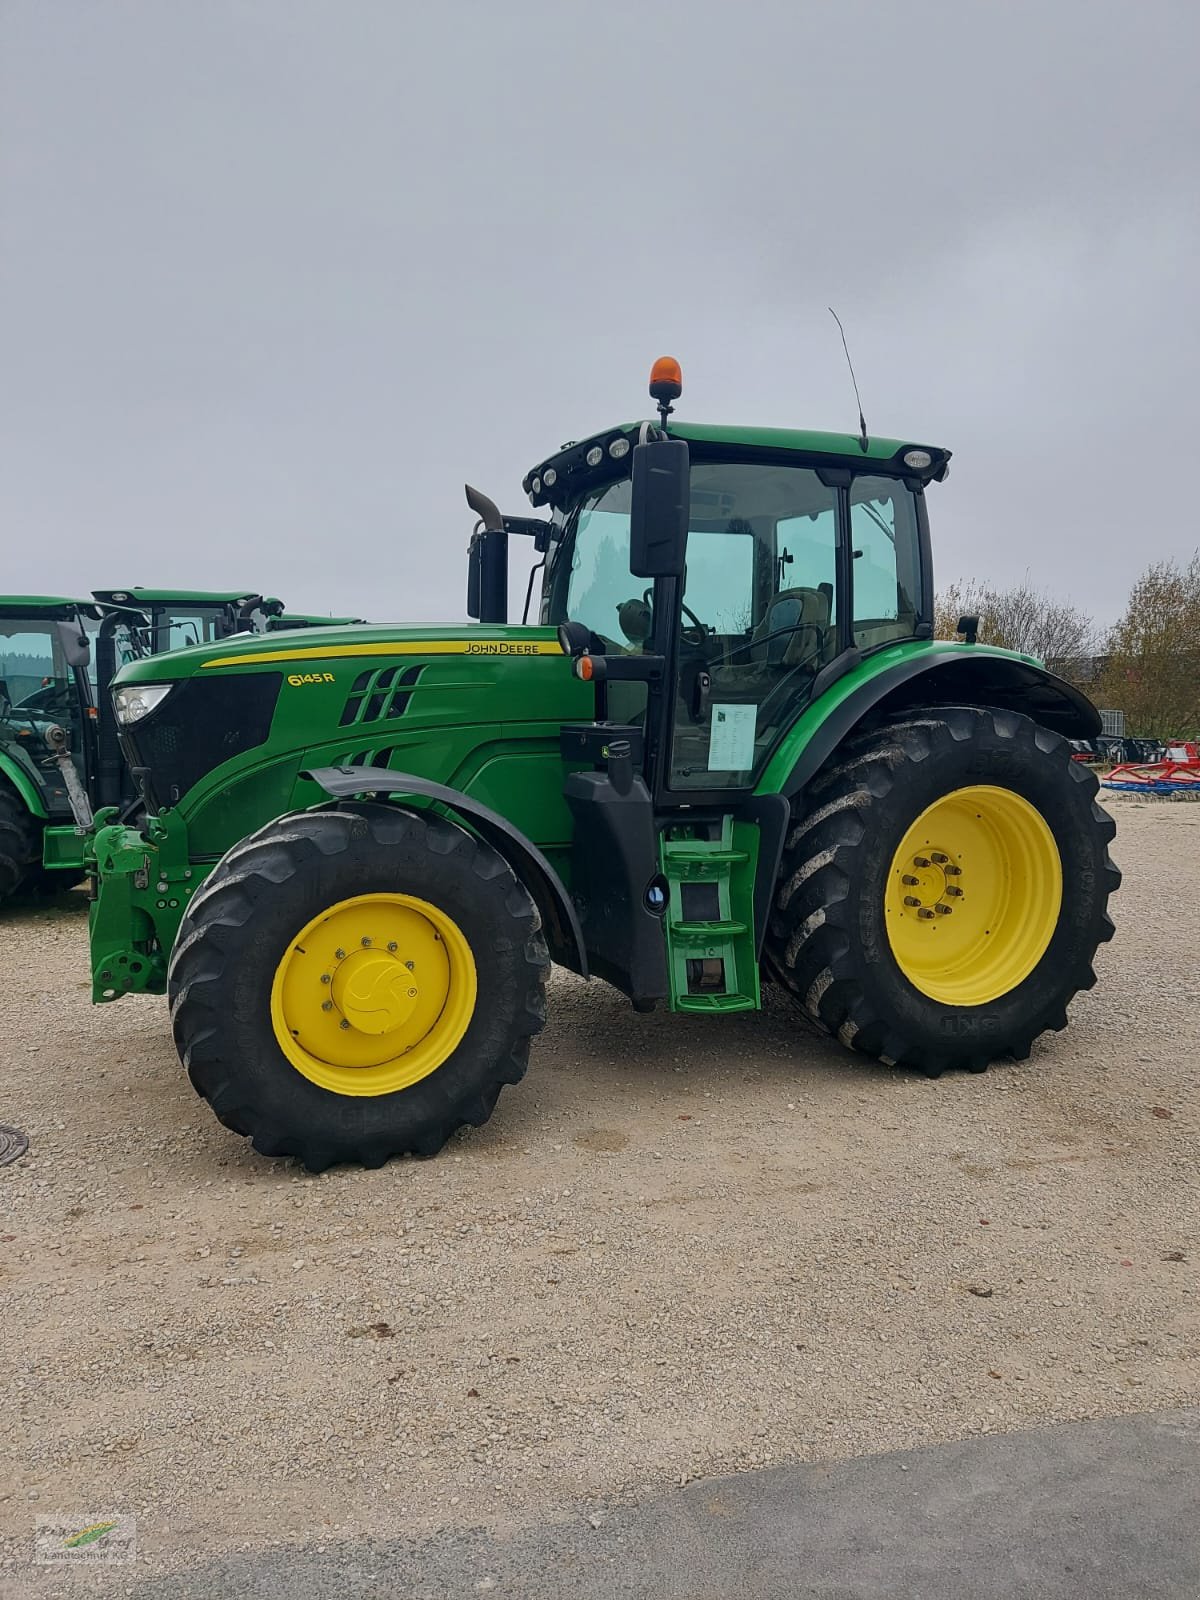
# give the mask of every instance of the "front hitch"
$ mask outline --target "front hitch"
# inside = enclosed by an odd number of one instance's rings
[[[96,832],[91,836],[87,864],[92,886],[91,933],[93,1000],[103,1003],[132,992],[164,993],[167,967],[183,913],[207,872],[189,861],[187,825],[173,810],[145,820],[144,830],[119,823],[117,808],[105,808],[96,815]]]

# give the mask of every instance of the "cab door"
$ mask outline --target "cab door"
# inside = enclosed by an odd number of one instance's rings
[[[812,468],[758,463],[692,463],[689,527],[682,599],[674,640],[676,685],[670,751],[659,798],[689,803],[751,789],[781,731],[804,709],[819,671],[840,651],[839,572],[842,515],[839,491]]]

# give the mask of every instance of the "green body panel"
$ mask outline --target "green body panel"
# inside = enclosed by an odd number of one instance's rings
[[[816,732],[836,709],[859,689],[895,666],[921,658],[930,666],[940,661],[991,658],[1013,661],[1036,667],[1042,666],[1035,658],[989,646],[937,640],[907,640],[879,649],[863,659],[859,665],[839,679],[817,700],[812,702],[796,720],[773,752],[756,786],[756,792],[761,794],[782,792],[797,761]]]
[[[157,657],[130,662],[122,667],[114,683],[163,682],[227,671],[281,670],[288,675],[335,671],[344,695],[357,674],[367,668],[445,659],[471,663],[470,675],[457,680],[462,688],[472,692],[479,680],[474,669],[484,659],[491,665],[528,663],[542,652],[557,662],[559,672],[570,678],[569,664],[560,652],[554,628],[513,625],[484,627],[478,624],[413,628],[368,624],[334,625],[298,630],[292,638],[285,634],[242,635],[211,644],[190,645]],[[521,694],[538,692],[521,678]],[[314,707],[309,723],[318,716]]]
[[[333,629],[232,639],[131,663],[121,669],[115,682],[167,682],[199,675],[268,673],[282,677],[268,742],[210,769],[175,806],[148,821],[144,833],[99,817],[90,853],[101,891],[91,909],[94,998],[165,986],[165,961],[188,900],[221,854],[273,816],[326,802],[326,792],[301,773],[321,766],[384,765],[450,786],[495,809],[540,846],[566,880],[573,823],[562,792],[564,769],[558,741],[562,723],[592,718],[594,691],[575,678],[552,629],[539,628],[366,629],[359,624],[348,631]],[[372,690],[379,673],[397,665],[421,669],[400,714],[370,717]],[[470,653],[442,653],[446,646],[469,647]]]
[[[72,870],[81,876],[86,869],[91,855],[91,834],[71,824],[50,826],[44,829],[42,837],[43,851],[42,865],[49,870]]]
[[[21,760],[19,751],[8,752],[0,749],[0,775],[10,783],[24,802],[32,816],[45,820],[49,814],[38,778],[29,771]]]

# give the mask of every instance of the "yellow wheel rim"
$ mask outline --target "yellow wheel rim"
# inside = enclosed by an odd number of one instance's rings
[[[275,1036],[284,1055],[301,1074],[328,1091],[347,1096],[379,1096],[406,1089],[439,1068],[459,1045],[475,1012],[478,975],[470,946],[456,923],[441,908],[404,893],[376,893],[356,896],[330,906],[297,933],[278,964],[271,991],[271,1015]]]
[[[903,975],[921,993],[944,1004],[965,1007],[985,1005],[1012,991],[1029,976],[1044,955],[1057,925],[1062,903],[1062,865],[1054,835],[1040,812],[1020,795],[1001,787],[978,785],[952,791],[923,811],[905,834],[892,860],[884,895],[887,932],[892,953]]]

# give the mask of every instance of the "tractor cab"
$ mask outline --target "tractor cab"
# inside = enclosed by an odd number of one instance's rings
[[[154,589],[139,587],[93,592],[93,598],[108,613],[117,613],[117,664],[194,645],[212,643],[245,631],[261,632],[284,611],[283,602],[254,593]]]
[[[672,424],[661,439],[637,444],[637,430],[615,430],[570,447],[531,471],[524,484],[535,505],[550,507],[552,527],[543,586],[542,621],[561,630],[563,641],[598,685],[598,717],[645,726],[651,748],[650,775],[658,803],[685,802],[753,787],[780,738],[817,694],[866,656],[901,641],[932,637],[933,600],[924,494],[926,483],[944,476],[949,452],[895,440],[873,440],[852,455],[854,441],[838,435]],[[664,513],[675,521],[673,539],[662,541],[663,505],[638,506],[648,490],[669,501]],[[654,536],[638,538],[647,508],[656,525]]]

